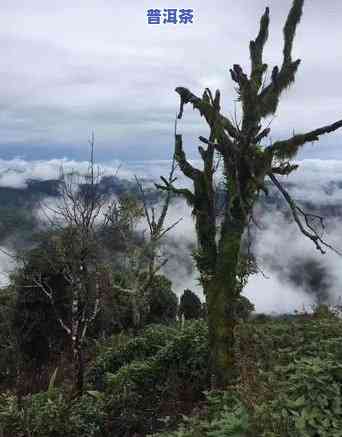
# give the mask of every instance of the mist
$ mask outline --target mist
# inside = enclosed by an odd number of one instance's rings
[[[292,312],[296,310],[308,309],[316,303],[325,303],[336,304],[340,299],[342,279],[341,257],[329,250],[323,255],[315,249],[314,244],[302,235],[295,223],[291,219],[289,212],[280,194],[271,189],[269,198],[262,198],[254,210],[258,225],[252,228],[252,251],[261,272],[250,277],[248,284],[243,292],[255,305],[257,312],[274,313]],[[305,160],[299,162],[300,168],[289,177],[283,178],[283,182],[295,200],[299,202],[305,210],[325,217],[325,240],[335,248],[342,250],[342,227],[341,223],[342,205],[342,162],[333,160]],[[166,227],[183,218],[165,237],[162,250],[168,261],[162,272],[172,280],[174,291],[179,295],[187,288],[192,289],[203,299],[198,273],[195,268],[191,254],[196,246],[195,224],[189,207],[182,198],[174,198],[170,206]],[[84,173],[88,168],[88,163],[68,160],[30,161],[16,159],[11,161],[0,160],[0,190],[5,188],[20,190],[24,194],[30,190],[29,180],[46,181],[58,179],[61,167],[66,171]],[[139,177],[145,187],[151,189],[160,176],[169,174],[170,161],[128,162],[113,161],[101,164],[101,174],[106,177],[116,174],[119,179],[133,182],[135,174]],[[30,205],[38,226],[48,222],[44,205],[53,206],[59,201],[55,197],[41,195],[38,202],[33,199]],[[0,257],[0,280],[2,286],[8,282],[8,274],[15,267],[15,263],[3,253]],[[16,236],[12,235],[10,239],[0,242],[5,249],[11,249]],[[176,184],[189,186],[189,182],[179,173]]]

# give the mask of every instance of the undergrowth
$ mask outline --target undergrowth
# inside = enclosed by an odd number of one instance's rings
[[[0,435],[6,437],[40,437],[93,436],[140,437],[144,436],[175,437],[342,437],[342,322],[336,317],[313,318],[297,317],[290,320],[278,320],[260,319],[241,324],[237,332],[236,350],[240,372],[239,383],[225,392],[209,392],[207,327],[204,321],[190,322],[183,327],[150,326],[137,337],[113,338],[111,343],[100,347],[97,356],[88,373],[86,391],[83,397],[77,400],[69,400],[60,388],[54,388],[47,392],[26,396],[19,407],[13,393],[3,393],[0,398]]]

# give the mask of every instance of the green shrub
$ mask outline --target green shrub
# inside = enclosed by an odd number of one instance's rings
[[[238,326],[236,332],[236,346],[241,378],[238,384],[228,392],[208,393],[206,399],[203,393],[208,389],[208,335],[205,321],[187,321],[183,327],[150,326],[134,339],[125,336],[113,337],[111,345],[100,346],[98,356],[89,374],[88,391],[79,400],[67,401],[61,391],[51,387],[49,391],[24,397],[19,409],[15,397],[7,393],[0,396],[0,432],[6,437],[107,437],[111,436],[120,437],[144,436],[163,431],[158,437],[342,437],[342,320],[330,317],[305,319],[297,316],[292,320],[273,320],[263,323],[248,322]],[[97,385],[103,388],[96,390]]]
[[[73,403],[70,410],[69,421],[70,427],[72,431],[71,435],[77,437],[100,437],[105,436],[105,423],[104,400],[100,393],[96,392],[91,392],[85,394]]]
[[[194,321],[185,324],[184,329],[180,329],[157,326],[153,326],[145,330],[142,335],[131,340],[119,351],[105,351],[105,366],[100,367],[102,371],[106,370],[101,377],[101,382],[106,398],[106,413],[108,418],[110,429],[117,437],[134,435],[134,433],[145,434],[162,428],[162,418],[172,411],[173,415],[173,420],[177,420],[185,408],[191,409],[194,403],[203,396],[201,392],[207,388],[208,378],[208,372],[207,368],[208,358],[207,326],[203,321]],[[91,373],[99,373],[95,366]],[[99,356],[97,366],[102,361]],[[93,386],[99,385],[97,380]]]
[[[117,436],[125,436],[134,435],[135,432],[140,433],[145,433],[158,427],[158,417],[160,413],[160,400],[162,395],[161,388],[159,384],[161,377],[159,370],[153,360],[135,361],[122,368],[115,374],[107,374],[106,407],[106,412],[108,417],[110,430]]]
[[[7,393],[0,393],[0,435],[8,436],[12,436],[14,437],[18,436],[23,428],[23,415],[21,411],[17,407],[17,403],[16,398],[13,394]]]
[[[192,417],[184,417],[183,422],[179,425],[177,430],[154,435],[154,437],[246,437],[249,430],[249,419],[247,411],[241,401],[230,393],[226,392],[209,392],[207,395],[207,402],[205,415],[203,418],[200,413]]]
[[[105,373],[114,373],[124,366],[135,360],[142,360],[147,359],[154,355],[164,346],[168,343],[168,341],[176,335],[178,329],[162,325],[153,325],[146,328],[138,337],[133,337],[119,345],[115,340],[114,345],[106,348],[99,353],[94,364],[87,373],[87,380],[91,387],[97,390],[104,390],[105,386]]]
[[[68,408],[62,394],[55,390],[49,394],[46,392],[38,393],[31,396],[28,396],[23,399],[21,408],[18,408],[16,400],[14,396],[10,396],[2,395],[0,399],[0,412],[2,431],[5,436],[17,437],[21,436],[48,437],[52,436],[61,437],[67,435],[69,426],[67,420]]]
[[[104,425],[103,402],[101,398],[86,394],[77,400],[70,403],[65,398],[59,390],[54,389],[47,392],[43,392],[28,396],[23,399],[21,407],[19,408],[15,396],[3,393],[0,397],[0,435],[8,437],[67,437],[71,436],[84,437],[100,437],[104,436]]]
[[[270,437],[283,436],[300,437],[304,436],[313,437],[319,436],[336,437],[342,436],[342,365],[333,359],[328,357],[324,359],[317,357],[315,358],[303,358],[284,366],[278,366],[270,376],[270,383],[274,384],[278,394],[274,399],[258,406],[255,413],[259,423],[260,435]]]

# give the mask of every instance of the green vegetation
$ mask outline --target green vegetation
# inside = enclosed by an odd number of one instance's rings
[[[183,316],[185,320],[198,319],[202,316],[203,311],[202,304],[198,296],[190,290],[186,289],[180,299],[180,303],[179,312],[180,316]]]
[[[17,373],[17,347],[12,320],[14,319],[15,305],[15,294],[11,288],[0,291],[0,391],[3,384],[8,385],[14,384]]]
[[[54,387],[52,382],[46,391],[24,396],[19,407],[14,395],[8,392],[3,393],[0,399],[0,428],[5,436],[59,437],[65,435],[117,436],[200,437],[232,436],[237,437],[266,437],[341,436],[342,422],[342,353],[340,345],[342,340],[342,321],[331,315],[299,315],[290,320],[249,321],[238,326],[236,352],[239,357],[239,383],[224,391],[211,391],[207,365],[208,353],[208,331],[205,321],[191,321],[182,326],[150,325],[137,336],[116,335],[99,345],[86,377],[86,392],[79,399],[70,399],[62,386]]]

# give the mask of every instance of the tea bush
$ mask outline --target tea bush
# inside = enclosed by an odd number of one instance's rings
[[[167,344],[169,340],[179,331],[175,328],[164,325],[152,325],[143,330],[139,336],[131,338],[123,342],[118,344],[117,339],[118,335],[114,337],[114,344],[99,351],[97,358],[87,373],[87,379],[91,387],[102,391],[105,387],[105,372],[114,373],[124,366],[135,360],[142,360],[147,359],[157,353],[161,348]]]
[[[275,368],[273,373],[268,376],[270,384],[274,384],[274,388],[279,392],[277,397],[256,407],[255,414],[259,419],[259,427],[260,435],[270,437],[282,436],[305,437],[327,436],[332,437],[342,437],[342,365],[332,357],[317,358],[304,358],[294,361],[286,366],[280,366]]]
[[[68,402],[61,391],[55,389],[47,392],[38,393],[30,396],[26,396],[22,401],[22,405],[19,407],[15,396],[6,393],[1,395],[0,400],[0,435],[7,437],[66,437],[70,436],[85,437],[100,437],[104,436],[104,424],[103,403],[101,399],[87,394],[75,401]]]
[[[203,321],[187,322],[184,329],[173,329],[157,326],[151,327],[139,337],[129,342],[119,354],[113,351],[113,361],[111,362],[107,350],[106,355],[106,367],[107,371],[104,376],[102,382],[106,399],[106,411],[111,430],[119,437],[134,435],[134,432],[142,434],[160,429],[162,425],[162,419],[171,409],[175,421],[184,410],[192,408],[194,403],[203,396],[202,391],[208,387],[208,373],[207,368],[208,356],[207,327]],[[118,355],[125,364],[117,370]],[[136,349],[137,344],[150,347],[140,350]]]
[[[183,420],[176,431],[165,432],[149,437],[247,437],[250,427],[248,412],[242,402],[235,396],[228,392],[207,392],[206,415],[197,414],[192,417],[183,417]]]
[[[81,398],[71,401],[61,389],[51,388],[47,391],[23,397],[19,408],[15,396],[8,391],[0,396],[0,436],[9,437],[110,437],[141,437],[150,435],[168,437],[342,437],[342,321],[333,317],[315,317],[310,318],[299,317],[261,322],[252,321],[240,325],[236,332],[236,349],[240,371],[240,381],[227,392],[208,392],[209,382],[207,366],[208,358],[208,334],[205,320],[186,322],[183,328],[179,326],[169,327],[158,325],[148,327],[137,337],[113,337],[110,344],[100,346],[96,359],[88,374],[87,390]]]

